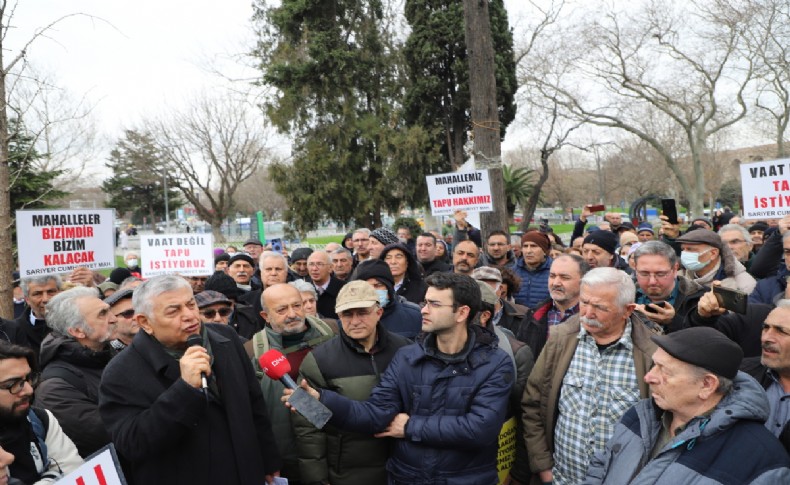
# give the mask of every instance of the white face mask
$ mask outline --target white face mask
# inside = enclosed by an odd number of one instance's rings
[[[138,259],[132,258],[127,261],[127,266],[131,268],[133,267],[137,267],[138,263]]]

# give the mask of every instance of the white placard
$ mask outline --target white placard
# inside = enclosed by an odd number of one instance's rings
[[[488,174],[488,170],[476,170],[465,172],[459,172],[426,176],[426,180],[433,216],[452,215],[455,210],[464,210],[468,212],[489,212],[494,210]]]
[[[115,267],[114,246],[114,209],[80,209],[78,210],[24,210],[16,211],[17,244],[21,277],[26,278],[43,275],[67,273],[79,266],[83,266],[93,270]]]
[[[126,485],[125,479],[111,444],[94,454],[78,468],[55,483],[58,485]]]
[[[790,159],[783,159],[779,160],[764,161],[740,164],[743,200],[744,219],[763,219],[780,218],[790,213]]]
[[[166,274],[178,274],[186,276],[208,276],[214,273],[213,234],[207,234],[184,233],[185,234],[144,235],[140,237],[140,250],[142,276],[146,278]]]

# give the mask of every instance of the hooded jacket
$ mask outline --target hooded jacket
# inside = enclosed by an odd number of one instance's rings
[[[35,397],[37,405],[51,411],[56,417],[64,431],[73,441],[82,457],[87,457],[110,442],[110,437],[98,412],[99,386],[104,369],[111,359],[112,353],[109,347],[101,351],[94,351],[82,345],[72,338],[53,331],[43,341],[41,351],[42,381],[37,388]]]
[[[648,485],[705,484],[771,484],[790,483],[790,458],[776,438],[762,424],[768,416],[769,406],[763,390],[755,380],[741,371],[734,380],[732,391],[724,397],[707,417],[696,417],[651,460],[650,454],[662,428],[661,418],[662,412],[651,399],[644,399],[626,412],[605,449],[595,455],[588,470],[584,484],[643,484]]]

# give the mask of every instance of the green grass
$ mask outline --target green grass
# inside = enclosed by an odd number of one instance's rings
[[[331,242],[341,243],[343,238],[346,234],[340,234],[336,235],[324,236],[317,237],[313,237],[302,240],[302,243],[307,244],[327,244]]]

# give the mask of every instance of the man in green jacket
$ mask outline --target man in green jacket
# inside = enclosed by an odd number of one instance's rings
[[[398,349],[411,343],[408,339],[387,331],[379,322],[383,312],[376,291],[368,282],[359,280],[346,284],[338,294],[335,310],[340,317],[341,325],[339,338],[333,339],[319,346],[306,356],[300,368],[300,374],[312,387],[332,390],[349,398],[363,401],[367,399]],[[390,440],[343,431],[332,426],[318,430],[298,414],[291,414],[296,436],[302,482],[306,485],[329,483],[333,485],[374,485],[387,483],[387,473],[385,467],[391,445]]]
[[[334,337],[337,330],[320,319],[305,316],[301,293],[293,286],[286,284],[276,284],[266,288],[261,295],[262,310],[261,315],[270,325],[256,334],[245,344],[245,348],[252,359],[256,374],[259,378],[275,440],[283,459],[281,476],[288,479],[291,485],[298,485],[302,483],[297,462],[296,444],[288,410],[282,406],[279,400],[284,388],[283,384],[264,375],[257,359],[269,349],[278,349],[285,355],[291,366],[291,377],[296,379],[301,364],[312,348]]]

